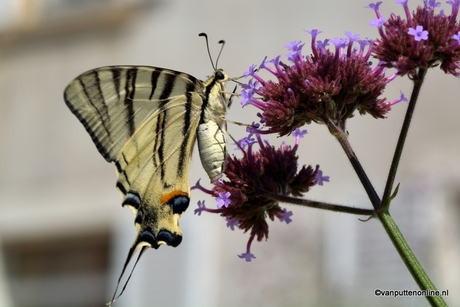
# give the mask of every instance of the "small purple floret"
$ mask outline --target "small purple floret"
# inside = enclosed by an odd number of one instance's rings
[[[323,176],[323,174],[322,170],[318,170],[316,177],[316,184],[322,186],[323,186],[324,181],[325,182],[329,182],[330,177],[328,176]]]
[[[428,38],[428,31],[424,30],[423,31],[423,26],[419,25],[417,25],[415,29],[413,28],[409,28],[408,30],[408,34],[414,36],[414,38],[416,41],[427,40]]]
[[[228,198],[232,195],[231,194],[230,192],[225,192],[227,193],[220,192],[217,198],[217,206],[219,209],[223,207],[227,207],[231,204],[231,200]]]
[[[286,211],[288,210],[284,208],[282,213],[278,216],[281,222],[286,222],[286,224],[288,224],[292,222],[292,219],[290,217],[293,215],[292,211]]]
[[[198,214],[198,216],[200,216],[202,212],[206,210],[206,208],[204,202],[206,201],[202,200],[204,201],[198,201],[197,206],[198,204],[198,208],[194,210],[194,214]]]

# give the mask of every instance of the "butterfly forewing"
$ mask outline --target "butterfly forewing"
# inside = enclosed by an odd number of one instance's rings
[[[189,92],[203,92],[203,83],[190,75],[166,69],[143,66],[109,66],[88,71],[72,81],[65,90],[65,101],[70,109],[84,125],[102,156],[109,162],[114,161],[121,149],[137,128],[150,116],[166,105],[168,101]]]

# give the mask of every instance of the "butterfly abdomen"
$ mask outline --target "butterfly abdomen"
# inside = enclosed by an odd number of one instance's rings
[[[221,176],[224,170],[226,153],[226,144],[224,132],[222,130],[214,121],[209,121],[208,123],[200,124],[197,131],[198,146],[202,164],[212,183],[213,182],[217,181]]]

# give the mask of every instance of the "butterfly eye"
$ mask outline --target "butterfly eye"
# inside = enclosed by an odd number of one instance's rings
[[[221,80],[225,79],[225,76],[222,71],[218,70],[220,71],[216,71],[215,76],[217,80]]]

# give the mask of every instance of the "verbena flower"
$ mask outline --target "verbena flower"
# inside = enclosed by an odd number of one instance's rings
[[[248,241],[246,252],[238,256],[250,262],[254,257],[250,250],[252,242],[255,238],[259,241],[268,238],[269,228],[267,222],[267,218],[271,220],[277,219],[288,224],[292,222],[292,212],[282,208],[276,199],[276,195],[300,197],[316,184],[317,180],[328,181],[318,177],[319,165],[315,168],[303,166],[299,169],[297,151],[299,143],[299,139],[305,135],[306,131],[295,131],[296,142],[294,146],[283,144],[277,148],[262,140],[260,134],[255,134],[255,140],[251,135],[238,142],[246,145],[245,149],[239,147],[243,152],[243,157],[227,156],[225,175],[227,179],[217,180],[212,190],[206,190],[199,182],[191,189],[198,189],[217,198],[217,209],[208,208],[200,200],[194,213],[199,215],[203,212],[217,213],[224,217],[228,227],[233,229],[237,227],[245,232],[250,232],[250,237]],[[259,146],[259,151],[254,150],[255,143]]]
[[[371,53],[370,40],[360,40],[359,36],[346,32],[347,38],[319,41],[315,39],[321,31],[313,30],[308,32],[312,35],[311,46],[312,53],[309,57],[302,54],[303,44],[299,41],[295,41],[286,46],[288,50],[287,58],[290,64],[282,63],[279,56],[269,61],[265,58],[257,70],[255,65],[251,66],[244,76],[252,78],[244,86],[241,94],[243,106],[252,105],[263,111],[260,115],[261,123],[268,127],[267,133],[278,133],[282,136],[289,134],[299,127],[312,122],[321,123],[331,121],[344,127],[346,119],[353,117],[356,110],[361,114],[369,114],[376,118],[383,118],[397,100],[390,102],[383,98],[379,98],[388,82],[392,81],[395,76],[386,77],[384,67],[376,65],[373,69],[369,60]],[[274,80],[265,80],[259,73],[264,70],[275,76]],[[333,46],[329,50],[330,42]]]
[[[407,0],[397,0],[404,7],[405,18],[393,13],[388,20],[384,19],[379,11],[380,1],[367,6],[375,11],[377,18],[371,24],[377,26],[381,37],[373,42],[373,56],[380,60],[385,67],[397,69],[397,74],[402,76],[407,74],[412,78],[416,73],[418,68],[425,69],[439,65],[444,72],[457,76],[460,74],[460,26],[456,19],[458,14],[460,0],[446,1],[452,7],[450,15],[446,15],[444,10],[437,10],[441,3],[432,0],[424,2],[423,6],[419,6],[411,13],[409,9]]]

